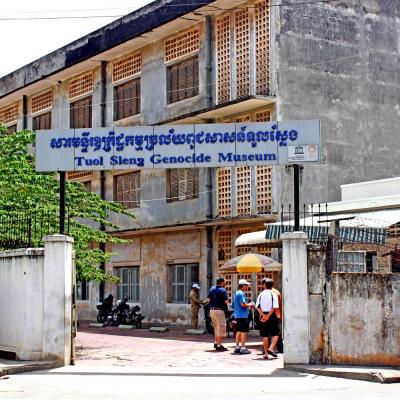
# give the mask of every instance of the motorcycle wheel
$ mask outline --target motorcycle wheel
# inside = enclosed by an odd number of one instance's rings
[[[97,322],[102,324],[103,323],[105,322],[106,318],[103,316],[105,315],[99,314],[97,316]]]
[[[142,321],[138,320],[136,322],[135,320],[135,325],[137,329],[141,329],[142,327]]]

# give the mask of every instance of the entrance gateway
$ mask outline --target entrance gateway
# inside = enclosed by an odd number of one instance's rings
[[[65,187],[66,171],[172,168],[225,167],[262,165],[294,165],[295,227],[299,227],[299,163],[320,163],[321,143],[320,120],[298,120],[296,121],[281,121],[238,123],[144,126],[48,130],[36,131],[36,172],[60,172],[60,233],[64,235],[65,217]]]
[[[99,128],[36,131],[36,172],[127,169],[223,167],[259,165],[282,165],[304,163],[320,163],[320,120],[315,120],[301,121],[216,124],[146,126]]]

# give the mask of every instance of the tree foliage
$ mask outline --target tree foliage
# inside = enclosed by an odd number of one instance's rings
[[[0,215],[19,211],[41,213],[57,215],[59,204],[59,182],[55,173],[36,173],[35,168],[35,158],[34,154],[35,132],[26,130],[10,135],[5,127],[0,125]],[[112,254],[99,248],[99,243],[124,242],[99,229],[101,223],[106,227],[119,228],[111,222],[109,217],[110,213],[123,214],[133,216],[124,210],[119,204],[102,200],[97,194],[88,192],[82,183],[66,181],[66,203],[69,216],[69,233],[74,239],[74,248],[76,256],[77,279],[103,281],[116,279],[112,275],[106,274],[99,268],[100,264],[109,260]]]

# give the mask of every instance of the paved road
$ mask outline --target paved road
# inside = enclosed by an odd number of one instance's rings
[[[16,375],[0,378],[0,399],[69,400],[130,399],[141,400],[211,399],[226,400],[239,399],[254,400],[332,400],[359,400],[396,399],[400,392],[400,384],[390,385],[315,376],[282,370],[282,356],[278,360],[264,361],[260,354],[260,342],[258,338],[253,338],[249,346],[252,352],[250,355],[233,355],[232,352],[218,353],[212,350],[212,336],[192,337],[185,336],[177,332],[171,332],[165,335],[151,334],[145,330],[124,332],[113,328],[100,330],[86,329],[82,326],[77,339],[77,365],[46,371]],[[231,338],[226,344],[232,349],[233,342]]]
[[[230,400],[234,399],[261,400],[358,400],[397,399],[400,392],[399,384],[387,385],[358,381],[298,374],[284,371],[277,372],[274,376],[254,378],[221,377],[165,376],[143,376],[131,372],[129,367],[67,367],[56,370],[9,376],[9,379],[0,379],[0,398],[4,400],[15,399],[54,400],[63,399],[67,400],[132,399],[139,400],[143,399],[174,400],[179,399],[202,400],[207,399]]]

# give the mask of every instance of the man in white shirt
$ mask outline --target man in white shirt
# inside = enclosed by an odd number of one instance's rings
[[[277,342],[279,335],[279,327],[277,315],[276,313],[279,312],[279,303],[277,294],[272,291],[273,285],[273,281],[265,277],[262,281],[264,290],[259,294],[256,304],[256,308],[260,317],[260,335],[263,339],[264,353],[263,358],[268,359],[270,354],[273,358],[277,358],[277,355],[274,351],[272,344]],[[270,347],[269,343],[269,336],[273,337],[272,338]]]

